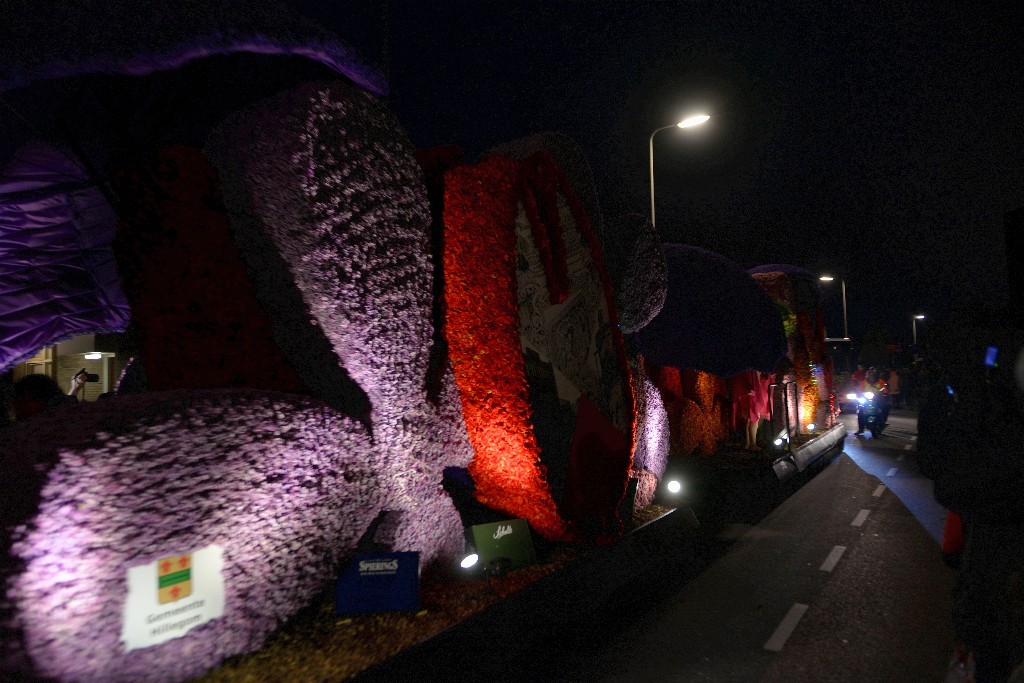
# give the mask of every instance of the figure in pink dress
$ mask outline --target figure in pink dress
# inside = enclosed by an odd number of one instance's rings
[[[732,418],[733,429],[737,431],[742,429],[744,433],[744,449],[750,451],[760,451],[757,442],[757,434],[761,420],[769,416],[768,394],[769,376],[752,369],[749,369],[732,376]]]

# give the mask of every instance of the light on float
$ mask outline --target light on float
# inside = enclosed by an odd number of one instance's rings
[[[809,432],[813,432],[814,431],[816,427],[815,423],[808,423],[806,427]]]
[[[676,494],[682,491],[682,483],[678,480],[670,480],[667,485],[667,490],[671,493]]]
[[[775,438],[774,445],[777,446],[782,446],[785,440],[784,438],[780,437],[776,439]]]
[[[479,560],[479,556],[475,553],[472,553],[463,558],[460,564],[463,569],[469,569],[475,566]]]

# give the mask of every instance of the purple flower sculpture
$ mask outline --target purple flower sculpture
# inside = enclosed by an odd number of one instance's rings
[[[202,673],[229,656],[257,648],[274,629],[315,597],[388,499],[386,455],[374,448],[361,425],[312,398],[237,389],[136,394],[78,406],[66,406],[13,426],[0,437],[0,467],[13,486],[0,514],[3,529],[0,640],[4,668],[62,681],[179,681]],[[212,546],[223,551],[223,615],[161,644],[128,650],[122,639],[129,569]]]
[[[92,18],[80,27],[93,38],[81,44],[87,58],[45,66],[30,60],[0,72],[0,90],[40,79],[93,71],[150,75],[141,81],[117,79],[122,104],[161,101],[201,72],[207,95],[225,74],[239,74],[269,55],[304,55],[319,64],[281,78],[277,96],[263,101],[225,98],[210,108],[209,119],[158,121],[208,143],[204,152],[215,165],[232,233],[253,286],[253,294],[272,320],[273,339],[312,396],[253,389],[216,389],[144,392],[158,359],[137,358],[118,384],[118,396],[102,402],[58,409],[0,433],[0,471],[14,483],[0,508],[0,670],[59,680],[116,681],[179,681],[203,673],[230,656],[259,649],[269,634],[332,582],[362,536],[385,510],[401,522],[388,530],[386,542],[395,551],[419,551],[423,565],[452,559],[464,549],[459,513],[441,487],[443,468],[468,465],[471,453],[450,368],[431,368],[433,266],[430,254],[430,217],[423,180],[407,139],[384,105],[323,65],[378,93],[384,86],[370,71],[350,61],[347,48],[315,38],[267,38],[275,28],[261,9],[236,32],[217,33],[187,46],[162,35],[150,51],[134,41],[117,55],[105,52],[107,31]],[[155,576],[148,588],[172,591],[173,617],[153,627],[161,635],[187,624],[167,642],[137,642],[123,637],[135,571],[213,554],[222,562],[222,608],[193,625],[186,595],[209,577],[198,566]],[[12,358],[53,339],[53,315],[28,324],[43,336],[16,346]],[[176,69],[209,54],[223,55],[208,68]],[[86,316],[84,333],[104,328],[104,319]],[[45,102],[19,91],[13,99],[21,105]],[[307,72],[330,80],[295,86]],[[441,374],[438,390],[427,392],[429,373]],[[142,271],[167,265],[156,261],[134,264]],[[159,21],[141,29],[152,39]],[[104,173],[120,171],[116,156]],[[146,230],[144,220],[124,228]]]
[[[381,478],[388,483],[387,508],[405,514],[395,549],[421,551],[425,562],[453,557],[464,549],[462,527],[451,499],[441,493],[442,468],[467,465],[472,456],[450,370],[436,403],[427,399],[427,378],[433,337],[429,207],[422,177],[411,146],[384,104],[356,88],[338,82],[305,85],[253,106],[227,121],[211,138],[206,151],[220,172],[224,196],[243,258],[247,259],[257,296],[277,326],[275,337],[305,382],[318,395],[344,409],[345,396],[323,380],[354,383],[369,401],[368,427],[382,464]],[[367,452],[349,456],[371,458]]]
[[[645,471],[653,475],[655,480],[660,480],[665,471],[670,448],[670,432],[668,415],[661,393],[650,380],[641,364],[630,363],[633,374],[634,394],[637,407],[637,430],[633,462],[634,476]],[[652,499],[637,497],[636,505],[642,507],[650,503]]]

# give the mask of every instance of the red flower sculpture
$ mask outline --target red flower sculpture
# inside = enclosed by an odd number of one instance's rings
[[[516,298],[516,252],[514,224],[519,202],[519,163],[503,157],[492,157],[474,166],[461,166],[447,173],[444,211],[447,324],[449,352],[460,393],[467,430],[475,455],[469,466],[479,500],[486,505],[529,520],[534,529],[547,538],[566,538],[570,530],[559,514],[540,466],[539,451],[531,424],[524,361],[520,348],[518,306]]]
[[[461,396],[466,427],[475,455],[468,469],[476,485],[476,497],[485,505],[527,519],[538,533],[551,540],[570,540],[579,533],[565,515],[581,511],[599,523],[603,532],[614,528],[614,514],[628,481],[635,426],[635,411],[626,356],[614,309],[610,280],[601,262],[599,246],[580,203],[573,194],[564,174],[547,152],[539,152],[522,161],[493,155],[475,166],[456,166],[444,176],[444,254],[446,329],[450,357]],[[548,483],[533,423],[522,343],[517,283],[516,220],[521,202],[542,262],[552,305],[565,301],[571,293],[566,251],[559,214],[559,194],[565,200],[597,271],[609,313],[611,337],[630,422],[616,445],[608,439],[608,452],[581,472],[578,462],[569,479],[561,512]],[[573,443],[590,443],[594,437],[580,434]]]

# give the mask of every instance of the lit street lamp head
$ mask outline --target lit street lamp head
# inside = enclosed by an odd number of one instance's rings
[[[710,116],[705,114],[698,114],[685,118],[676,125],[681,128],[687,128],[703,124],[710,119]]]
[[[848,320],[847,314],[846,291],[845,279],[840,277],[842,297],[843,323],[844,339],[849,339]],[[831,282],[835,279],[833,276],[826,274],[822,274],[819,278],[820,281],[827,282]]]

